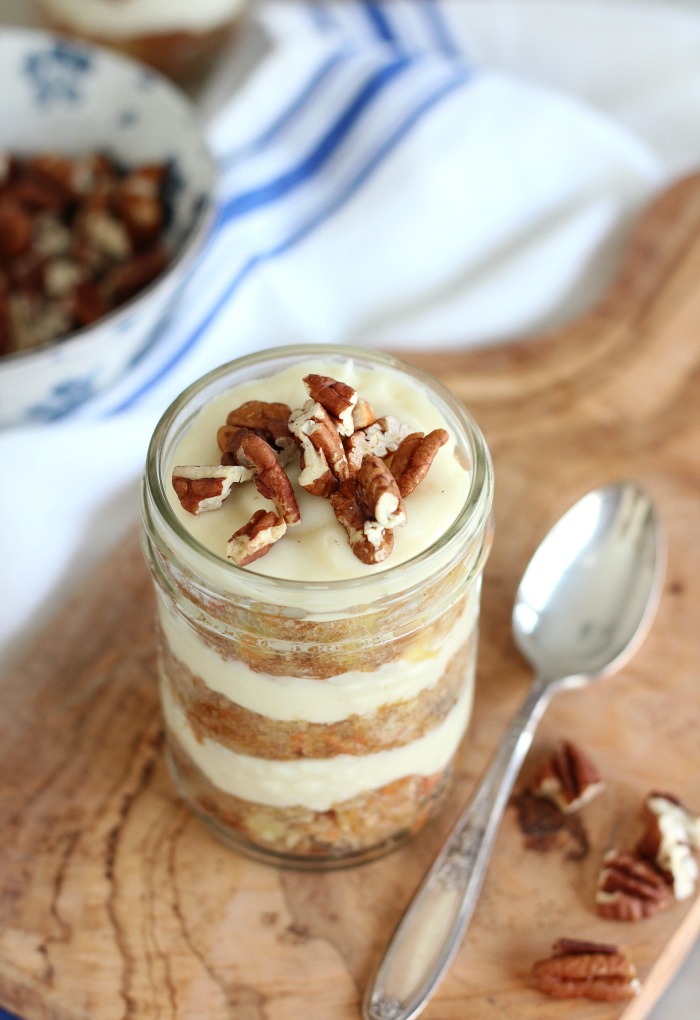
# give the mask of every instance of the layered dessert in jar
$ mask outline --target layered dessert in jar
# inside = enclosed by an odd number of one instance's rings
[[[462,405],[434,380],[394,359],[352,348],[307,346],[272,350],[223,366],[188,389],[164,415],[151,442],[144,484],[144,546],[157,593],[161,694],[170,766],[180,793],[221,838],[251,855],[295,866],[335,866],[374,858],[418,831],[443,801],[472,709],[481,577],[491,538],[492,469],[484,438]]]
[[[208,69],[208,65],[242,22],[249,0],[40,0],[39,7],[45,23],[53,30],[117,49],[177,80],[182,80]]]

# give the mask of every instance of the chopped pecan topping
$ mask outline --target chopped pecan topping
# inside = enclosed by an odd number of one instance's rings
[[[643,808],[643,816],[646,823],[645,831],[635,847],[639,855],[652,861],[660,868],[673,889],[674,897],[679,900],[687,898],[693,893],[698,876],[698,865],[693,853],[700,848],[700,818],[692,813],[675,797],[669,794],[653,792],[647,796]]]
[[[378,419],[364,430],[368,438],[376,437],[376,446],[374,452],[382,458],[395,451],[406,437],[411,433],[411,429],[394,416],[388,415]]]
[[[447,442],[448,434],[444,429],[437,429],[425,436],[421,433],[410,433],[400,444],[391,460],[391,469],[396,479],[400,493],[403,498],[409,495],[425,477],[439,449]]]
[[[253,477],[253,471],[241,466],[196,466],[178,466],[174,468],[172,482],[181,504],[185,510],[196,515],[219,508],[230,493],[233,485],[247,480]]]
[[[370,453],[363,460],[357,475],[356,484],[360,502],[368,518],[375,519],[383,528],[393,528],[406,524],[406,513],[395,478],[382,459]]]
[[[238,460],[240,452],[240,443],[244,435],[248,430],[232,425],[222,425],[217,432],[217,443],[222,453],[222,463],[229,463],[234,464],[243,462]],[[223,457],[227,458],[225,462]]]
[[[295,439],[289,429],[286,419],[270,417],[263,421],[263,415],[247,414],[238,415],[233,412],[229,414],[227,424],[220,427],[217,433],[217,442],[222,453],[222,463],[237,463],[237,452],[243,432],[253,432],[268,442],[278,454],[281,463],[285,465],[291,461],[296,454],[297,446]],[[261,422],[259,427],[237,425],[230,419],[235,418],[242,420],[247,417]],[[274,408],[287,407],[285,405],[274,404],[265,406]]]
[[[226,425],[253,430],[266,431],[269,423],[281,420],[286,423],[290,416],[291,410],[287,404],[280,402],[268,402],[257,400],[249,400],[227,414]]]
[[[328,468],[334,477],[340,482],[350,477],[350,470],[340,435],[330,415],[320,402],[309,400],[302,409],[292,414],[289,424],[291,431],[305,447],[309,442],[315,449],[323,454]]]
[[[620,1001],[630,999],[639,992],[639,984],[634,965],[617,947],[606,944],[572,939],[559,939],[554,945],[552,954],[549,958],[537,961],[533,967],[533,978],[538,989],[551,997],[560,998],[586,998],[598,1001]]]
[[[280,461],[283,466],[287,465],[296,455],[298,448],[296,440],[289,427],[287,419],[272,419],[268,421],[264,431],[266,437],[278,453]]]
[[[351,475],[356,475],[359,470],[364,457],[376,451],[379,444],[379,437],[377,433],[369,434],[364,430],[358,430],[351,436],[344,439],[343,444]]]
[[[541,767],[536,775],[531,788],[534,794],[552,800],[564,813],[572,813],[587,803],[603,789],[604,784],[598,771],[591,759],[583,750],[571,741],[564,741]]]
[[[363,562],[369,564],[379,563],[386,559],[393,549],[393,530],[385,528],[377,521],[369,517],[362,505],[355,481],[347,478],[330,497],[330,502],[337,519],[346,529],[353,553]]]
[[[350,436],[356,428],[353,418],[353,410],[357,403],[358,396],[353,388],[330,377],[313,374],[309,374],[303,380],[313,401],[321,404],[333,420],[340,436]]]
[[[227,544],[227,557],[239,566],[246,566],[266,554],[274,543],[280,539],[285,533],[287,528],[285,521],[279,516],[270,511],[260,509],[254,513],[250,520],[233,534]]]
[[[418,442],[405,445],[395,460],[401,469],[398,481],[385,458],[396,452],[411,430],[391,415],[376,419],[373,408],[348,385],[325,375],[308,374],[303,380],[311,397],[300,410],[290,411],[286,403],[250,400],[231,410],[216,435],[221,454],[220,471],[245,469],[253,476],[258,492],[275,503],[277,514],[287,528],[299,522],[300,513],[291,481],[282,467],[300,452],[299,485],[312,495],[328,498],[338,521],[346,528],[353,553],[366,564],[382,562],[394,548],[393,528],[406,524],[406,511],[402,499],[401,484],[409,491],[422,479],[437,449],[447,437],[443,430],[436,430],[427,437],[416,433]],[[269,518],[255,518],[231,539],[234,561],[246,564],[264,553],[258,551],[259,542],[267,549],[272,543],[273,524]],[[192,495],[191,485],[183,495],[198,509],[214,507],[221,493],[210,477],[195,480],[206,488]],[[3,342],[4,309],[0,285],[0,346]],[[249,548],[251,535],[257,541]],[[98,205],[93,212],[100,213],[103,209]]]
[[[355,430],[361,430],[372,424],[376,421],[376,415],[370,404],[363,397],[358,397],[352,412],[352,417],[353,425]]]
[[[300,522],[300,513],[292,485],[279,460],[278,456],[266,440],[251,431],[239,430],[242,434],[237,444],[236,451],[239,463],[255,469],[255,484],[259,492],[274,503],[279,513],[283,518],[287,526],[292,526]]]
[[[654,914],[670,906],[670,889],[663,876],[653,863],[629,852],[612,850],[605,855],[596,893],[596,908],[599,915],[607,918],[625,921],[636,921]]]
[[[301,470],[298,479],[299,484],[312,495],[320,497],[327,497],[338,488],[339,482],[330,469],[323,451],[316,448],[307,436],[302,436],[301,466]]]

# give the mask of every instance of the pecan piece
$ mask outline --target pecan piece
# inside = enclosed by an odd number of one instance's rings
[[[338,433],[343,436],[350,436],[356,428],[353,418],[353,412],[358,400],[358,396],[355,390],[347,384],[327,376],[311,374],[303,378],[311,399],[315,402],[321,404],[335,423]]]
[[[102,288],[106,298],[114,304],[120,304],[140,291],[156,279],[165,268],[169,260],[165,250],[157,245],[140,252],[127,261],[113,267],[106,273],[102,284]]]
[[[302,436],[301,469],[298,479],[299,484],[311,495],[322,497],[327,497],[338,488],[339,482],[330,470],[324,454],[322,450],[317,450],[307,436]]]
[[[368,438],[376,440],[374,452],[382,458],[395,451],[401,443],[410,433],[410,428],[393,416],[389,415],[378,419],[364,430]]]
[[[358,396],[357,401],[352,411],[352,418],[354,429],[357,430],[363,429],[372,424],[376,421],[376,415],[370,404],[363,398]]]
[[[297,453],[298,447],[295,438],[289,428],[287,419],[270,419],[265,428],[265,436],[277,452],[281,463],[284,466],[291,462]]]
[[[285,403],[269,403],[255,400],[247,402],[228,414],[226,425],[220,427],[217,434],[218,445],[224,454],[230,454],[236,445],[241,429],[254,432],[263,438],[275,449],[283,466],[289,463],[296,454],[297,446],[295,439],[289,428],[288,422],[289,408]]]
[[[303,409],[293,412],[289,421],[290,429],[305,449],[306,445],[305,440],[311,443],[316,450],[323,453],[328,469],[339,482],[349,478],[350,470],[341,438],[332,418],[321,403],[311,400],[306,402]]]
[[[247,480],[253,477],[253,470],[239,466],[214,466],[189,465],[175,467],[173,471],[172,483],[181,504],[185,510],[196,515],[219,508],[230,493],[233,485]]]
[[[564,813],[574,812],[595,797],[605,787],[602,779],[592,760],[577,745],[570,741],[563,741],[561,745],[541,767],[536,775],[531,788],[534,795],[551,800]]]
[[[653,863],[629,852],[612,850],[605,855],[596,893],[596,910],[600,916],[621,921],[636,921],[665,909],[670,905],[670,889],[663,876]]]
[[[164,164],[151,164],[138,167],[126,173],[118,187],[117,207],[121,219],[135,244],[141,246],[155,240],[162,231],[165,220],[165,206],[162,196],[167,170]]]
[[[280,402],[269,402],[258,400],[249,400],[228,413],[226,421],[226,425],[253,430],[266,431],[269,423],[276,420],[288,421],[292,409],[287,404]]]
[[[665,793],[651,792],[643,804],[643,816],[646,823],[646,828],[636,847],[636,853],[654,862],[666,877],[673,890],[674,897],[679,900],[685,899],[693,893],[698,876],[698,864],[692,852],[700,848],[700,818],[692,813],[675,796]]]
[[[368,454],[362,461],[356,480],[357,490],[361,504],[369,518],[372,518],[385,528],[392,528],[406,524],[406,512],[400,495],[398,486],[391,472],[382,459],[373,454]]]
[[[280,462],[276,453],[265,439],[250,430],[239,429],[231,452],[236,458],[238,463],[255,470],[255,484],[260,494],[273,502],[288,527],[300,522],[300,513],[292,485]]]
[[[21,204],[10,195],[3,195],[0,199],[0,256],[7,258],[16,257],[29,249],[32,237],[32,223],[31,218],[23,208]]]
[[[393,456],[391,464],[391,469],[396,479],[400,493],[403,498],[409,495],[425,477],[438,451],[448,441],[448,433],[443,429],[437,429],[425,436],[421,433],[411,433],[401,442]]]
[[[274,543],[284,535],[287,527],[285,522],[282,518],[271,511],[260,509],[254,513],[250,520],[233,534],[227,544],[227,557],[239,566],[245,566],[265,555]]]
[[[338,520],[346,530],[353,553],[364,563],[373,564],[381,562],[389,556],[393,548],[393,530],[385,528],[375,520],[369,518],[362,506],[355,481],[350,478],[341,483],[338,489],[330,495],[330,503]]]
[[[562,938],[555,942],[551,956],[535,963],[532,971],[535,984],[539,990],[552,997],[559,998],[587,998],[598,1001],[620,1001],[630,999],[639,992],[639,984],[634,965],[617,947],[604,943]]]
[[[343,444],[351,475],[356,475],[361,465],[363,458],[369,454],[375,452],[379,444],[379,438],[377,434],[368,435],[366,431],[361,429],[356,431],[353,435],[344,439]]]

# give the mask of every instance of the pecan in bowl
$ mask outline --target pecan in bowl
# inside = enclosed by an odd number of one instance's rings
[[[188,100],[154,73],[145,89],[143,68],[97,47],[78,46],[45,33],[4,31],[0,43],[0,426],[58,419],[120,380],[147,346],[173,341],[156,330],[175,298],[207,236],[213,216],[216,169]],[[71,102],[51,100],[61,87],[70,91]]]

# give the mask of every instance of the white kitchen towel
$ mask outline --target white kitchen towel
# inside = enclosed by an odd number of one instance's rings
[[[662,185],[700,162],[700,9],[686,0],[429,0],[255,0],[251,26],[205,100],[211,143],[221,164],[220,212],[210,245],[166,324],[163,338],[123,382],[64,421],[0,434],[0,450],[6,479],[26,477],[27,465],[41,464],[42,491],[39,498],[2,498],[0,512],[4,602],[0,620],[0,660],[19,653],[47,615],[138,518],[137,482],[152,426],[173,396],[204,371],[240,354],[272,344],[313,341],[424,348],[495,343],[577,315],[608,283],[631,219]],[[265,39],[262,55],[233,91],[226,93],[225,78],[254,34]]]

